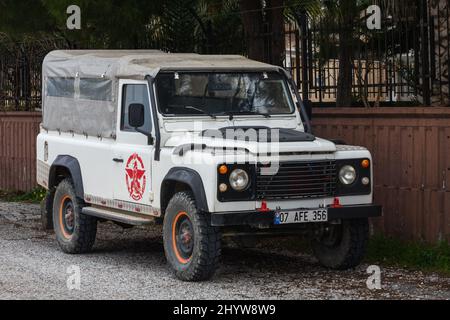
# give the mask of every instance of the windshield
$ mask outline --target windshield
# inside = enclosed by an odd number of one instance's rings
[[[295,110],[288,86],[283,76],[275,72],[271,73],[225,73],[207,72],[203,73],[191,72],[180,73],[172,72],[170,73],[160,73],[156,79],[156,83],[159,111],[166,116],[189,115],[203,116],[207,115],[213,117],[223,115],[263,115],[268,116],[276,114],[292,114]]]

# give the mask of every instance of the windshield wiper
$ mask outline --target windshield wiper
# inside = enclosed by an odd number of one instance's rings
[[[214,119],[218,118],[216,116],[216,115],[210,113],[205,111],[205,110],[200,109],[192,106],[185,106],[184,109],[188,109],[197,111],[201,113],[209,116]]]
[[[240,111],[236,113],[234,113],[235,115],[240,114],[247,115],[245,114],[250,115],[260,115],[266,117],[264,118],[269,118],[272,116],[268,113],[259,112],[253,111]]]
[[[233,120],[235,113],[234,113],[230,111],[226,111],[216,114],[219,116],[224,115],[228,116],[230,121]]]

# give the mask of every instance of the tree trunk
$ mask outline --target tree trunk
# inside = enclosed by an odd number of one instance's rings
[[[269,53],[270,51],[269,63],[280,66],[283,66],[284,56],[285,50],[284,21],[283,8],[284,0],[268,0],[267,6],[272,9],[267,11],[268,18],[270,30],[270,37],[269,42],[270,46]]]
[[[283,8],[284,0],[266,0],[266,6],[269,10],[263,8],[261,0],[240,0],[240,9],[242,12],[242,18],[249,58],[263,62],[270,63],[275,65],[282,66],[285,49],[284,28],[284,21]]]
[[[337,88],[337,92],[336,107],[350,107],[352,103],[352,88],[353,78],[352,73],[353,69],[352,46],[353,35],[351,30],[345,30],[345,29],[339,32],[339,71]]]
[[[245,34],[246,44],[247,45],[248,57],[255,60],[264,62],[266,61],[264,40],[263,17],[262,13],[263,13],[262,3],[261,0],[240,0],[240,9],[242,12],[242,21]]]
[[[352,91],[353,77],[352,73],[353,69],[353,26],[357,10],[356,1],[352,0],[345,0],[341,2],[340,9],[339,55],[339,71],[337,89],[336,107],[350,107],[352,104]]]

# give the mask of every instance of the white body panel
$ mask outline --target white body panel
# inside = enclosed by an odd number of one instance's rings
[[[111,139],[102,139],[94,137],[67,133],[47,132],[42,129],[37,139],[37,160],[41,161],[50,167],[57,157],[61,155],[69,155],[77,159],[80,165],[83,182],[84,193],[92,195],[100,196],[106,199],[113,199],[113,191],[114,179],[112,169],[112,147],[115,141]],[[45,157],[45,143],[48,143],[48,158]],[[45,186],[42,181],[38,181],[41,185]]]

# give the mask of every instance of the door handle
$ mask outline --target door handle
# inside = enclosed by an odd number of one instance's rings
[[[125,161],[123,159],[117,158],[113,158],[113,161],[117,163],[122,163]]]

